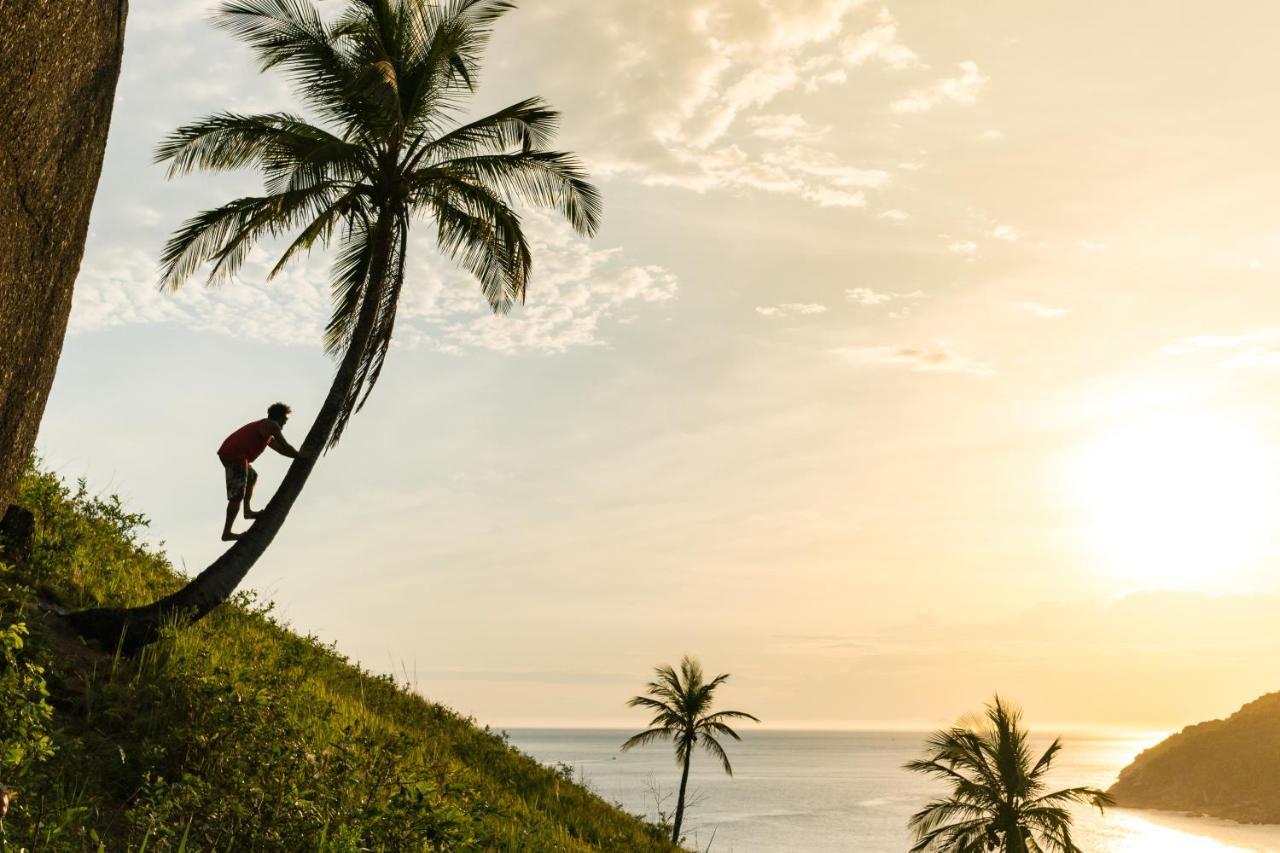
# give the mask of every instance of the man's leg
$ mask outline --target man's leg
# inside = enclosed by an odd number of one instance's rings
[[[232,526],[238,514],[243,496],[246,488],[246,479],[245,466],[235,463],[224,463],[226,486],[226,493],[228,504],[224,526],[221,537],[225,541],[237,540],[241,535],[232,531]]]
[[[228,501],[228,505],[224,527],[221,538],[225,541],[231,541],[240,538],[240,534],[232,532],[232,526],[240,508],[241,501],[237,499]]]
[[[247,476],[244,495],[244,515],[246,519],[256,519],[260,513],[251,509],[251,502],[257,478],[256,470],[250,465],[246,469]]]

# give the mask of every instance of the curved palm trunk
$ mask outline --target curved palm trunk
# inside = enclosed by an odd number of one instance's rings
[[[99,608],[70,613],[66,617],[78,634],[130,654],[158,638],[159,628],[168,623],[192,624],[226,601],[275,538],[325,447],[352,392],[361,358],[368,344],[377,314],[379,300],[375,283],[381,282],[389,259],[393,235],[392,218],[385,213],[379,218],[377,240],[368,282],[352,338],[326,398],[300,448],[301,455],[293,460],[279,488],[249,530],[215,561],[179,591],[148,605],[131,608]]]
[[[672,843],[679,845],[685,807],[686,791],[690,769],[692,749],[685,754],[678,795],[676,811],[674,820]]]

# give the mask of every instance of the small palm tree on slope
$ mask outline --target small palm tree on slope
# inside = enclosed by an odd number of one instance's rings
[[[1106,793],[1094,787],[1079,787],[1047,792],[1045,777],[1062,746],[1057,738],[1033,764],[1019,711],[997,697],[987,706],[982,727],[958,727],[934,733],[927,741],[926,757],[906,763],[905,768],[937,778],[951,785],[951,795],[931,802],[913,816],[908,823],[917,840],[911,852],[983,853],[1083,853],[1071,837],[1072,816],[1067,807],[1078,802],[1103,808],[1114,803]]]
[[[475,276],[491,309],[500,314],[524,299],[533,259],[513,203],[520,202],[558,210],[580,235],[596,233],[601,199],[573,155],[548,149],[559,115],[535,97],[470,122],[458,121],[477,80],[481,57],[495,21],[515,6],[513,0],[353,0],[331,18],[321,16],[313,0],[225,0],[215,13],[215,24],[249,45],[264,69],[281,69],[315,120],[285,112],[251,115],[221,112],[176,129],[158,148],[156,159],[169,164],[169,175],[253,168],[264,177],[264,194],[236,199],[190,219],[172,236],[162,255],[162,286],[175,289],[207,263],[211,285],[232,278],[261,238],[289,238],[272,276],[300,252],[336,243],[332,280],[333,309],[323,343],[339,363],[330,389],[280,487],[248,532],[185,588],[149,606],[87,610],[68,616],[76,630],[130,650],[153,640],[165,620],[198,619],[226,600],[275,537],[322,452],[336,444],[349,418],[366,401],[387,356],[406,272],[410,229],[416,219],[432,221],[438,249]]]
[[[719,735],[738,740],[742,738],[724,721],[742,719],[760,722],[754,715],[739,711],[711,711],[715,690],[729,678],[729,674],[721,674],[706,682],[699,661],[685,655],[678,672],[668,664],[655,668],[655,680],[646,685],[646,695],[635,696],[628,701],[629,706],[650,709],[654,714],[648,729],[633,736],[621,746],[624,751],[658,740],[673,742],[677,762],[682,768],[673,828],[672,841],[678,845],[681,835],[691,758],[697,745],[720,760],[726,774],[733,774],[728,756],[715,736]]]

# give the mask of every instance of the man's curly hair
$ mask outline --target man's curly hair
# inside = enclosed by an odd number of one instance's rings
[[[291,414],[291,407],[282,402],[277,402],[268,407],[267,413],[269,419],[278,420],[280,416],[285,416]]]

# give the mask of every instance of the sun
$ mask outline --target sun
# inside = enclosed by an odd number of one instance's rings
[[[1102,569],[1112,576],[1143,588],[1221,590],[1230,586],[1251,561],[1262,555],[1276,529],[1277,499],[1275,454],[1239,422],[1202,414],[1186,413],[1154,417],[1115,428],[1084,448],[1071,466],[1075,494],[1087,519],[1088,538]]]

